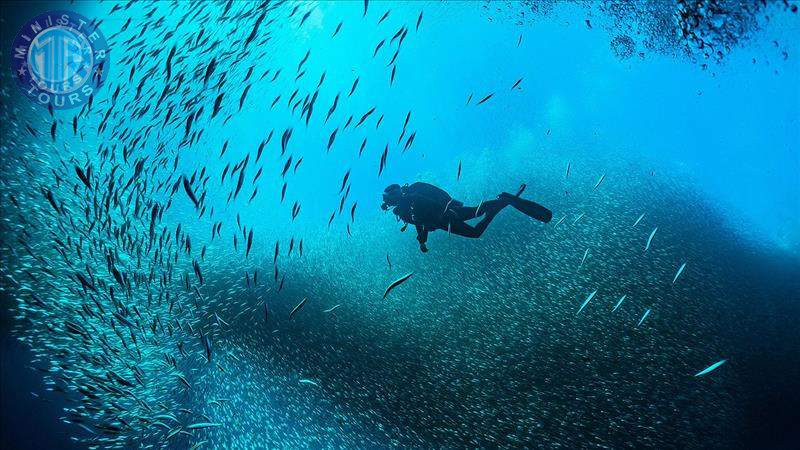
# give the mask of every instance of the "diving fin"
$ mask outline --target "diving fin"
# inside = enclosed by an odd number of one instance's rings
[[[510,205],[519,211],[528,216],[544,223],[548,223],[552,218],[552,212],[548,209],[541,205],[532,201],[508,194],[500,196],[508,201]]]

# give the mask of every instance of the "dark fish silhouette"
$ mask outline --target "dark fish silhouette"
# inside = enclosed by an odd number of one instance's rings
[[[193,203],[195,205],[195,209],[199,207],[199,203],[191,186],[188,179],[187,179],[185,175],[182,177],[183,185],[184,189],[187,195]]]
[[[385,299],[391,291],[408,280],[413,274],[415,272],[411,272],[406,275],[398,279],[390,284],[386,289],[383,295],[383,299]],[[388,260],[388,255],[387,257],[387,262]]]
[[[388,144],[387,144],[383,153],[381,157],[380,162],[378,176],[379,178],[382,173],[385,167],[388,153]]]
[[[387,10],[383,16],[381,17],[377,23],[377,25],[380,25],[389,15],[391,10]]]
[[[249,83],[245,88],[240,98],[239,105],[239,110],[241,110],[249,90],[251,86]]]
[[[349,97],[354,93],[359,82],[359,77],[356,77],[349,93],[348,96]]]
[[[339,192],[339,194],[341,194],[345,187],[349,178],[350,174],[351,171],[349,169],[345,174],[342,180],[341,185]]]
[[[495,93],[491,93],[479,101],[476,105],[480,105],[485,102],[489,100],[494,94]]]
[[[338,127],[336,130],[335,128],[331,134],[330,134],[327,146],[327,151],[330,151],[331,147],[333,144],[335,140],[337,132],[338,132]]]
[[[357,128],[374,112],[376,108],[374,107],[371,108],[371,109],[366,112],[355,126],[355,128]]]
[[[379,42],[375,48],[373,54],[373,59],[377,54],[378,52],[385,42],[385,39]]]
[[[207,67],[204,77],[203,85],[204,89],[207,86],[208,82],[216,67],[216,60],[217,59],[213,58],[212,59],[208,66]]]

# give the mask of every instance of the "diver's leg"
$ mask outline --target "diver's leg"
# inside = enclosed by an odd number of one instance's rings
[[[455,213],[455,220],[459,221],[463,221],[470,220],[477,217],[477,207],[472,207],[462,206],[452,209]]]
[[[448,232],[454,234],[465,237],[472,238],[476,238],[480,237],[481,233],[476,230],[476,228],[464,222],[451,222],[448,228]]]
[[[507,204],[502,202],[498,204],[492,204],[491,208],[487,208],[482,219],[474,227],[462,221],[458,222],[451,222],[449,225],[449,232],[462,236],[472,238],[479,238],[487,228],[488,226],[495,217]]]
[[[500,199],[499,203],[493,203],[490,207],[485,213],[484,216],[474,227],[479,236],[483,234],[483,233],[491,222],[495,217],[504,207],[508,206],[508,203],[504,202]]]
[[[477,208],[476,216],[485,215],[495,215],[501,210],[505,207],[509,205],[508,200],[498,198],[482,202]]]
[[[488,213],[495,214],[500,210],[509,204],[508,200],[498,198],[482,202],[477,206],[470,207],[464,206],[455,209],[457,220],[464,221],[470,220]]]

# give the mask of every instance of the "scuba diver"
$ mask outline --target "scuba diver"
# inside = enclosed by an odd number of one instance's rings
[[[430,184],[418,182],[401,186],[397,184],[389,185],[384,191],[382,209],[386,211],[392,208],[397,218],[405,223],[400,231],[404,231],[409,223],[415,225],[421,252],[428,252],[426,245],[428,233],[437,229],[446,230],[450,233],[470,238],[479,238],[497,214],[504,208],[509,205],[528,216],[545,223],[551,220],[552,212],[539,204],[519,197],[527,186],[523,184],[515,196],[506,192],[499,194],[498,198],[482,202],[477,206],[464,206],[462,202],[453,199],[447,192]],[[465,222],[480,216],[484,217],[474,226]]]

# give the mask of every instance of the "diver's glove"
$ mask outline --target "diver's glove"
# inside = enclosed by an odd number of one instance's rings
[[[420,243],[420,249],[423,253],[427,253],[428,251],[428,249],[425,243]]]

